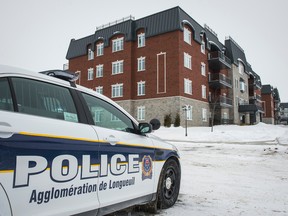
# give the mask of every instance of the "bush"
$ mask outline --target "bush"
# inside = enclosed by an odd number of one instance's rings
[[[166,114],[164,117],[164,126],[167,127],[171,127],[172,122],[171,115],[172,114]]]
[[[179,113],[177,113],[175,119],[174,123],[174,127],[179,127],[180,125],[180,117]]]

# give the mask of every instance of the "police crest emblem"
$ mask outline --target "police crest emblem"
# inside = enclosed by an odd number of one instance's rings
[[[148,179],[152,179],[152,158],[148,155],[144,155],[144,157],[142,159],[142,180]]]

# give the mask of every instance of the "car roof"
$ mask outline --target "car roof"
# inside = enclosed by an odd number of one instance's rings
[[[80,85],[76,85],[76,87],[71,86],[69,81],[66,81],[59,78],[54,77],[44,74],[41,73],[20,68],[6,65],[0,65],[0,75],[3,74],[8,74],[9,76],[14,74],[18,76],[28,77],[27,78],[31,77],[45,81],[63,86],[70,88],[76,89],[79,91],[84,92],[88,94],[96,96],[99,98],[112,104],[119,109],[124,113],[138,125],[138,123],[128,112],[115,102],[109,98],[101,94],[100,94],[93,90]]]

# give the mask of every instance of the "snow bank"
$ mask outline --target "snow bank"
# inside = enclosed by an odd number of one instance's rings
[[[187,136],[185,136],[186,132],[185,133],[186,129],[182,127],[169,127],[171,128],[162,127],[158,130],[154,132],[154,135],[159,137],[162,139],[170,141],[198,142],[213,143],[249,143],[253,142],[279,144],[288,145],[288,127],[283,125],[271,125],[262,123],[258,123],[260,124],[248,126],[228,125],[213,126],[213,132],[211,132],[211,127],[191,127],[187,128]]]

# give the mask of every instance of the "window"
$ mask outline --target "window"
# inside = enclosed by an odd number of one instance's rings
[[[202,38],[201,47],[201,53],[205,54],[205,48],[206,50],[205,46],[205,42]]]
[[[101,56],[104,55],[104,43],[101,43],[97,44],[97,56]]]
[[[94,58],[94,53],[90,47],[88,50],[88,60],[93,60]]]
[[[222,117],[224,120],[228,120],[229,118],[229,116],[227,112],[223,112]]]
[[[115,52],[120,51],[124,49],[123,47],[123,43],[124,39],[122,36],[122,38],[118,38],[112,41],[112,52]]]
[[[17,103],[19,113],[22,113],[63,120],[68,121],[74,122],[78,122],[78,116],[76,110],[75,105],[69,90],[66,88],[51,84],[43,82],[26,79],[18,78],[12,78],[13,86],[14,86]]]
[[[123,113],[118,109],[111,104],[107,102],[93,96],[86,94],[82,93],[83,97],[87,104],[92,116],[94,120],[95,125],[100,127],[127,132],[131,132],[135,131],[135,128],[133,123],[130,118],[129,118]]]
[[[193,95],[192,94],[192,81],[188,79],[184,79],[184,93],[189,94]]]
[[[193,120],[193,107],[191,106],[190,105],[188,110],[187,108],[186,115],[187,120]]]
[[[184,67],[189,68],[187,69],[192,69],[192,58],[189,54],[184,52]]]
[[[240,63],[239,61],[239,68],[238,66],[239,72],[242,76],[244,73],[244,66],[241,61]]]
[[[0,110],[14,111],[13,110],[13,105],[12,98],[8,82],[8,80],[3,78],[0,78]]]
[[[191,31],[187,28],[184,27],[184,41],[189,44],[191,45]]]
[[[204,85],[202,85],[202,98],[206,99],[206,86]]]
[[[145,95],[145,81],[141,81],[137,83],[138,87],[137,90],[138,88],[137,93],[138,91],[138,96],[142,96]]]
[[[145,69],[145,57],[142,57],[138,58],[138,71],[144,71]]]
[[[142,34],[138,34],[138,48],[146,46],[145,45],[145,33],[140,33]]]
[[[93,68],[89,68],[91,69],[88,69],[88,80],[93,80],[93,75],[94,73]]]
[[[121,97],[123,97],[123,84],[114,84],[116,85],[112,85],[112,98]]]
[[[102,112],[103,114],[103,109],[99,108],[100,109],[94,109],[93,112],[94,110],[94,115],[92,115],[93,117],[93,119],[95,123],[103,121],[102,114],[103,116]]]
[[[203,122],[207,122],[207,109],[203,108],[202,109],[202,120]]]
[[[241,81],[240,82],[240,90],[241,92],[245,92],[245,87],[246,89],[245,85],[245,82]]]
[[[206,76],[206,64],[202,62],[201,63],[201,74],[204,76]]]
[[[124,61],[122,60],[120,61],[112,62],[112,75],[123,73],[123,63]]]
[[[141,121],[142,119],[142,121],[145,120],[145,106],[139,106],[141,107],[137,107],[137,120]]]
[[[103,64],[99,65],[97,65],[96,68],[96,78],[103,77]]]
[[[95,88],[96,92],[100,93],[98,94],[103,94],[103,86],[99,86]]]

